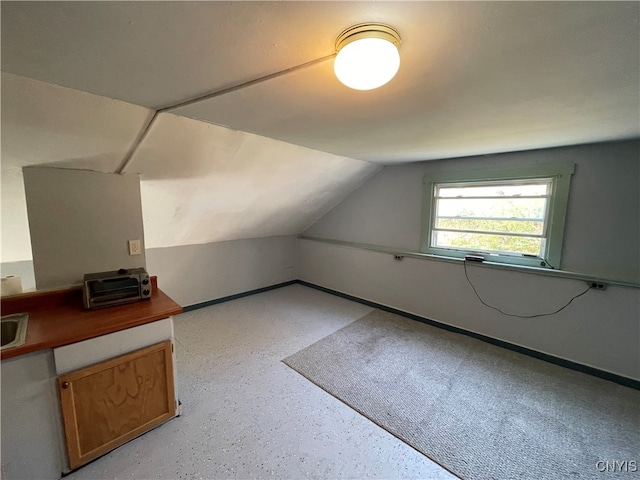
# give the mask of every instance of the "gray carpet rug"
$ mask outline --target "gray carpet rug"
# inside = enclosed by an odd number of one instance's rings
[[[323,389],[459,477],[466,479],[623,479],[640,478],[640,391],[532,358],[462,335],[453,333],[396,315],[376,310],[282,361]]]

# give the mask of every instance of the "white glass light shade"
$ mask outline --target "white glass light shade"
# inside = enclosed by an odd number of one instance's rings
[[[362,38],[353,41],[341,48],[337,55],[334,65],[334,70],[337,77],[342,83],[351,88],[359,90],[368,90],[377,88],[389,82],[399,70],[400,58],[397,47],[389,41],[379,38]]]
[[[351,88],[361,90],[368,90],[380,87],[390,81],[399,70],[400,60],[398,48],[401,41],[399,34],[394,28],[388,25],[375,23],[363,23],[351,27],[342,32],[336,42],[337,55],[334,64],[334,70],[337,77],[342,83]]]

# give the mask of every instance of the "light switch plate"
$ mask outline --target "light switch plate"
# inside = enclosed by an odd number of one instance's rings
[[[138,239],[134,240],[130,240],[128,241],[129,249],[129,255],[140,255],[141,253],[141,241]]]

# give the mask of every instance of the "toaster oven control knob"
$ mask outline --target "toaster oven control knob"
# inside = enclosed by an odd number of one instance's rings
[[[148,278],[144,278],[141,282],[144,286],[145,285],[149,284],[149,280]]]
[[[150,293],[151,292],[147,289],[144,289],[142,292],[144,296],[148,296]]]

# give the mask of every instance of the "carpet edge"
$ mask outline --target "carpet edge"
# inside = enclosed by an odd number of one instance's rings
[[[335,395],[290,364],[286,360],[303,350],[304,348],[280,361],[283,363],[308,381],[344,405],[348,407],[389,434],[390,435],[399,440],[412,449],[425,457],[460,480],[464,480],[462,477],[428,455],[422,452],[402,438],[398,435],[390,431],[378,422],[368,416],[359,409],[350,404],[346,401]],[[313,345],[318,342],[313,342],[309,347]]]

